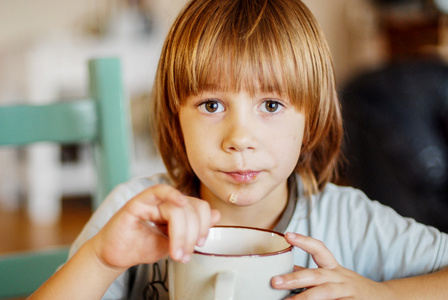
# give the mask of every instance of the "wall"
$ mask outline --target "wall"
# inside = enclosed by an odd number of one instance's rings
[[[375,22],[372,10],[368,5],[369,1],[363,0],[304,0],[315,15],[320,23],[328,39],[333,56],[336,71],[339,82],[343,82],[355,72],[359,66],[378,63],[381,59],[381,51],[378,46],[375,30]],[[9,49],[23,45],[34,39],[60,29],[84,26],[86,22],[92,22],[103,17],[97,12],[111,10],[115,6],[123,5],[124,0],[79,0],[75,1],[61,0],[15,0],[13,1],[0,1],[0,55]],[[176,15],[187,0],[146,0],[147,5],[153,12],[160,30],[166,31]],[[106,2],[113,7],[108,9],[105,5]],[[363,50],[359,51],[360,46]]]
[[[353,76],[358,72],[366,68],[370,68],[382,63],[385,58],[383,37],[380,32],[377,15],[377,12],[371,2],[366,0],[304,0],[304,2],[310,9],[316,17],[322,28],[326,36],[332,53],[336,74],[337,81],[342,84]]]
[[[0,2],[0,51],[6,48],[11,48],[21,44],[27,43],[30,39],[34,39],[54,30],[68,28],[79,25],[83,18],[88,15],[99,6],[104,4],[107,0],[78,0],[74,1],[60,0],[4,0]]]

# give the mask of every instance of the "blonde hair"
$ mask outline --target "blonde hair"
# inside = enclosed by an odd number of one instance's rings
[[[256,91],[267,92],[276,92],[289,98],[297,109],[305,113],[306,123],[301,155],[295,170],[301,175],[307,194],[316,193],[335,177],[343,132],[340,110],[335,87],[334,73],[329,49],[326,40],[313,15],[300,0],[192,0],[186,6],[174,23],[166,39],[160,59],[152,95],[151,121],[154,138],[169,174],[173,179],[179,189],[188,194],[192,194],[197,188],[199,181],[188,162],[178,116],[178,110],[188,96],[195,95],[205,90],[221,90],[238,91],[243,88],[253,95]]]

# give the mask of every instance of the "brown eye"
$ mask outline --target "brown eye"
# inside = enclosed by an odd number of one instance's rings
[[[207,100],[200,104],[199,107],[201,110],[207,113],[219,113],[224,111],[224,107],[223,106],[219,101],[213,100]]]
[[[205,104],[206,111],[207,110],[209,112],[216,112],[218,109],[219,105],[218,103],[213,101],[210,101]]]
[[[266,101],[265,104],[265,108],[267,112],[271,112],[272,113],[278,111],[278,110],[280,106],[280,104],[278,102],[274,101]]]

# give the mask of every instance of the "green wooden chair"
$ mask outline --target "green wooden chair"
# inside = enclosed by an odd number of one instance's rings
[[[117,58],[104,58],[89,61],[90,87],[90,97],[84,99],[59,101],[48,105],[30,105],[0,106],[0,146],[23,146],[31,143],[44,141],[63,144],[86,143],[92,143],[95,154],[95,161],[98,180],[97,191],[93,198],[93,208],[97,207],[108,193],[118,184],[130,178],[130,147],[128,113],[128,109],[123,90],[120,63]],[[30,294],[55,272],[56,268],[67,259],[68,246],[59,247],[4,255],[0,255],[0,298],[24,297]]]

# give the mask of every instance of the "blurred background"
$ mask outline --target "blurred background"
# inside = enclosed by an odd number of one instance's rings
[[[400,213],[448,231],[446,216],[448,209],[448,72],[444,62],[448,52],[448,0],[304,0],[323,27],[331,48],[346,125],[345,161],[339,183],[361,187],[371,198],[392,206]],[[133,176],[149,175],[165,170],[153,147],[147,129],[147,111],[150,91],[164,37],[173,19],[186,0],[33,0],[1,0],[0,5],[0,106],[18,102],[29,103],[46,103],[60,97],[68,98],[86,95],[88,89],[86,61],[90,58],[104,56],[119,56],[122,62],[124,80],[131,107],[133,138]],[[95,183],[95,175],[88,162],[92,159],[79,144],[51,150],[38,159],[30,159],[30,153],[23,149],[0,149],[0,253],[61,244],[71,243],[91,214],[89,202]],[[30,213],[27,208],[30,197],[40,197],[29,193],[29,184],[39,185],[44,199],[38,213]],[[50,168],[40,165],[48,161],[55,167]]]

